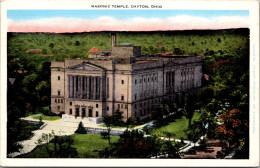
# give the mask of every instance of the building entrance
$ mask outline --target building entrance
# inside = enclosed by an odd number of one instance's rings
[[[92,117],[92,109],[89,109],[89,117]]]
[[[83,119],[86,115],[86,109],[84,108],[82,108],[82,115],[81,115]]]
[[[75,117],[78,117],[79,115],[79,108],[76,108],[76,112]]]

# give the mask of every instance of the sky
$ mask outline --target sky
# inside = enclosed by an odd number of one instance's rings
[[[8,32],[52,32],[56,33],[73,32],[107,31],[163,31],[170,30],[213,29],[244,28],[249,28],[249,10],[7,10],[8,28]]]

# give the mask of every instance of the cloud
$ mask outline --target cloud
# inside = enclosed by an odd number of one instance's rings
[[[164,19],[156,18],[146,18],[138,17],[127,20],[118,19],[111,17],[104,16],[94,19],[67,18],[44,18],[36,20],[22,20],[16,21],[8,19],[8,32],[53,32],[57,33],[72,32],[79,32],[102,31],[106,30],[111,31],[155,31],[159,30],[163,31],[170,30],[180,30],[203,29],[217,29],[240,28],[249,28],[249,18],[242,16],[222,16],[210,18],[190,16],[186,15],[181,15],[177,16],[169,17]]]

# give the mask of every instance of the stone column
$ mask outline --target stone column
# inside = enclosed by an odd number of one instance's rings
[[[97,77],[97,85],[96,96],[97,98],[95,99],[100,100],[100,77]]]
[[[97,77],[93,77],[93,81],[94,79],[93,84],[94,85],[93,92],[93,99],[96,100],[96,92],[97,88],[96,90],[97,86]]]
[[[82,99],[83,93],[83,76],[80,76],[80,97],[79,95],[80,99]]]
[[[73,76],[73,98],[76,98],[76,76]]]
[[[93,91],[94,83],[94,79],[91,75],[90,80],[90,99],[93,100]]]
[[[69,98],[72,98],[73,96],[73,77],[70,75],[68,76],[69,80]]]
[[[87,76],[86,79],[86,99],[89,99],[89,76]]]

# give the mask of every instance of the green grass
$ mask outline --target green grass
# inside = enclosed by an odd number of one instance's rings
[[[95,150],[101,150],[109,146],[108,141],[107,139],[103,139],[102,140],[101,135],[97,134],[76,134],[71,136],[71,138],[74,140],[73,145],[77,150],[78,154],[78,157],[83,158],[98,158],[98,153],[96,152],[92,152]],[[45,145],[40,145],[42,146],[39,146],[29,153],[23,155],[17,156],[20,158],[47,158],[49,157],[46,151]],[[119,138],[119,136],[111,136],[111,143],[116,143]],[[52,151],[54,147],[53,143],[50,143],[50,148]]]
[[[41,116],[42,118],[42,120],[54,121],[57,120],[62,119],[58,116],[48,116],[41,114],[43,115],[36,116],[31,118],[39,120],[40,118]]]
[[[177,119],[176,118],[175,122],[171,122],[166,126],[164,126],[160,128],[154,128],[151,130],[151,134],[154,135],[161,137],[164,136],[163,132],[170,132],[176,134],[176,135],[171,138],[179,139],[184,138],[182,139],[187,139],[187,135],[186,132],[188,128],[188,119],[184,116],[181,117],[183,118]],[[199,119],[200,115],[199,113],[195,113],[192,119],[192,121],[197,120]]]

